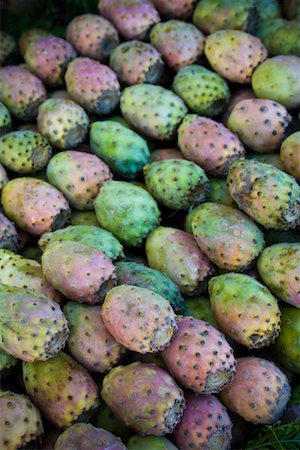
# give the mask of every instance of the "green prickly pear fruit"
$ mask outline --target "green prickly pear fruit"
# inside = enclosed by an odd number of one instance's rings
[[[19,361],[19,360],[10,355],[0,348],[0,379],[2,382],[2,379],[9,375],[13,368],[17,366]]]
[[[280,157],[283,164],[285,170],[291,175],[300,180],[300,131],[299,131],[292,134],[284,140],[281,146],[280,153]]]
[[[207,200],[208,202],[221,204],[225,206],[232,207],[234,207],[234,202],[230,195],[229,190],[226,183],[226,180],[223,179],[209,178],[210,188]]]
[[[286,20],[281,18],[277,18],[261,22],[255,32],[256,36],[260,38],[266,47],[270,56],[281,55],[291,55],[300,56],[300,39],[299,20]]]
[[[91,421],[93,425],[99,428],[102,428],[121,438],[122,441],[126,442],[132,436],[133,432],[130,428],[126,427],[126,426],[122,421],[117,418],[113,412],[105,402],[100,398],[100,405]]]
[[[265,164],[269,164],[278,169],[287,172],[280,158],[280,154],[276,153],[262,153],[248,152],[246,156],[247,159],[253,159],[257,161],[261,162]]]
[[[150,436],[140,436],[136,435],[131,437],[127,443],[127,450],[139,450],[143,449],[144,450],[178,450],[173,443],[164,437]]]
[[[7,108],[4,104],[0,102],[0,137],[5,134],[9,132],[10,132],[12,125],[12,121],[11,116],[8,109]]]
[[[191,297],[185,299],[184,304],[183,316],[192,316],[193,318],[201,320],[207,322],[217,329],[221,328],[215,319],[209,299],[205,297]]]
[[[74,226],[81,225],[95,226],[99,227],[99,223],[96,217],[96,215],[94,211],[76,211],[72,210],[71,213],[70,225]]]

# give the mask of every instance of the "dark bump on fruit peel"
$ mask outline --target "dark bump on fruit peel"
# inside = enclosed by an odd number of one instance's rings
[[[111,277],[103,283],[100,287],[100,288],[96,294],[97,299],[99,300],[98,303],[103,303],[104,300],[106,295],[110,290],[116,286],[117,286],[117,282],[115,277]]]
[[[67,224],[70,221],[71,217],[71,212],[70,210],[62,209],[54,218],[51,227],[51,231],[54,231],[61,228]]]
[[[98,97],[96,102],[95,109],[96,113],[100,115],[103,115],[111,113],[115,108],[117,105],[119,101],[120,95],[118,91],[114,90],[106,89],[108,90],[103,91],[102,95]]]
[[[163,75],[164,71],[164,63],[159,60],[149,67],[149,68],[145,73],[145,83],[155,84],[159,83],[160,80]]]
[[[68,148],[72,148],[77,146],[81,136],[85,136],[84,135],[86,131],[86,127],[85,127],[81,125],[76,125],[76,126],[70,129],[65,138],[65,141]]]
[[[100,50],[100,54],[102,55],[102,59],[107,60],[112,52],[118,45],[118,41],[115,36],[111,35],[110,35],[108,36],[107,36],[102,40]]]

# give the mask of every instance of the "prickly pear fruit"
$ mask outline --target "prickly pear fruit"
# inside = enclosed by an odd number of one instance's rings
[[[21,120],[30,122],[36,118],[39,106],[46,100],[47,96],[46,90],[40,79],[31,73],[25,68],[21,66],[8,66],[0,69],[0,101],[8,108],[12,115]]]
[[[168,19],[175,18],[184,19],[190,17],[193,11],[194,4],[196,3],[196,0],[152,0],[152,1],[159,12],[163,17]]]
[[[76,57],[76,53],[72,46],[65,40],[56,36],[49,35],[47,36],[42,36],[30,43],[26,50],[24,57],[26,63],[31,71],[36,75],[47,85],[51,87],[57,87],[63,85],[65,71],[69,63]]]
[[[19,361],[19,360],[10,355],[0,348],[0,380],[1,380],[8,376],[13,369],[18,365]]]
[[[4,168],[0,162],[0,193],[2,189],[7,183],[8,183],[9,179],[5,169]]]
[[[43,29],[37,28],[31,28],[33,29],[28,29],[22,32],[19,39],[18,44],[20,53],[22,57],[23,59],[24,57],[27,49],[30,44],[40,38],[40,37],[49,36],[51,33]]]
[[[133,435],[133,431],[127,427],[123,422],[118,419],[106,403],[100,398],[100,405],[92,419],[91,423],[98,428],[102,428],[119,437],[120,437],[123,442],[127,442],[128,439]]]
[[[4,66],[8,64],[12,64],[15,60],[16,59],[17,47],[15,39],[9,34],[1,30],[0,33],[0,66]]]
[[[89,57],[98,61],[103,62],[107,61],[111,53],[119,43],[119,39],[118,34],[114,26],[107,20],[99,15],[89,14],[83,14],[72,19],[67,26],[66,37],[69,42],[80,55]]]
[[[182,159],[171,159],[169,160],[159,161],[148,164],[144,167],[144,176],[147,189],[156,200],[168,208],[176,210],[181,209],[188,209],[192,206],[199,204],[206,200],[209,190],[209,182],[203,169],[193,162]]]
[[[143,166],[150,161],[150,152],[147,141],[134,131],[119,123],[110,120],[99,122],[94,122],[91,127],[90,138],[90,143],[92,151],[107,164],[113,172],[117,175],[128,179],[132,179],[136,178],[137,174],[142,171]]]
[[[174,93],[160,86],[143,84],[127,87],[123,92],[120,105],[122,113],[126,120],[141,132],[147,136],[160,140],[170,140],[174,135],[179,124],[187,112],[187,109],[183,101]]]
[[[4,104],[0,102],[0,137],[10,131],[12,126],[12,121],[9,110],[7,108]]]
[[[200,296],[196,297],[185,298],[184,305],[183,316],[191,316],[195,319],[199,319],[212,325],[214,328],[219,329],[219,326],[214,317],[210,302],[208,298]]]
[[[233,109],[239,102],[243,100],[256,98],[252,88],[250,85],[242,85],[236,89],[232,94],[231,96],[227,107],[221,118],[221,121],[226,127],[227,125],[228,118],[231,113]]]
[[[70,217],[70,208],[68,203],[63,194],[50,184],[40,179],[28,177],[22,177],[11,180],[3,189],[1,200],[5,214],[23,230],[34,235],[40,235],[46,232],[53,231],[66,225]]]
[[[151,154],[150,159],[151,157],[151,162],[160,161],[170,159],[184,159],[183,155],[182,154],[179,150],[175,149],[158,149],[151,152]]]
[[[109,374],[104,378],[101,394],[104,400],[114,412],[116,416],[128,426],[134,429],[138,434],[159,436],[167,433],[171,433],[181,418],[185,407],[185,402],[182,390],[177,385],[168,373],[153,364],[144,364],[136,362],[126,366],[120,366],[111,370]]]
[[[14,225],[14,223],[9,220],[5,215],[0,212],[0,249],[5,249],[10,250],[14,252],[18,252],[20,245],[20,241],[18,233]]]
[[[252,277],[244,274],[232,273],[229,273],[212,278],[209,283],[209,290],[210,300],[215,318],[222,330],[229,336],[237,342],[249,348],[259,348],[267,346],[274,342],[280,331],[281,324],[280,319],[281,314],[276,300],[268,289],[263,285]]]
[[[162,78],[164,71],[164,64],[160,54],[152,45],[137,40],[134,40],[120,44],[112,53],[110,59],[110,66],[118,76],[121,82],[126,85],[131,85],[143,83],[158,84]]]
[[[120,86],[116,75],[109,67],[87,57],[79,57],[70,63],[66,72],[65,78],[67,89],[72,98],[84,108],[87,112],[102,115],[111,113],[117,106],[119,102],[120,92]]]
[[[2,449],[9,450],[13,450],[26,447],[37,448],[40,446],[44,430],[40,413],[27,396],[8,391],[0,391],[0,408],[1,432],[0,445]]]
[[[260,24],[255,31],[255,35],[260,38],[266,47],[270,56],[281,55],[293,55],[300,56],[300,39],[299,20],[286,20],[281,18],[277,18],[272,20],[264,21]]]
[[[203,35],[194,25],[178,20],[169,20],[169,21],[155,25],[151,31],[150,36],[151,44],[159,51],[167,65],[173,70],[177,71],[186,66],[192,64],[197,61],[202,54],[204,49],[204,43],[205,39]]]
[[[59,428],[67,428],[77,421],[82,421],[88,419],[92,412],[99,405],[97,386],[91,376],[84,367],[79,364],[72,358],[64,352],[60,352],[58,355],[45,362],[39,362],[23,363],[23,377],[27,393],[45,417],[49,421]]]
[[[208,202],[221,204],[222,205],[230,207],[234,207],[234,202],[230,195],[226,182],[227,181],[223,179],[211,178],[209,179],[210,187],[210,188],[208,196]],[[186,229],[186,231],[191,232],[193,231],[190,231]]]
[[[116,181],[107,181],[101,189],[94,203],[95,210],[97,218],[101,226],[112,233],[122,242],[128,246],[140,246],[146,237],[160,222],[160,214],[156,202],[153,198],[145,189],[126,182]]]
[[[256,424],[267,424],[274,423],[282,414],[289,399],[291,390],[286,376],[273,362],[257,357],[250,356],[237,359],[237,373],[235,378],[232,383],[223,390],[219,395],[222,402],[232,411],[238,414],[246,420]]]
[[[139,287],[131,285],[122,285],[110,290],[106,296],[102,309],[102,318],[105,326],[110,334],[125,347],[130,350],[142,353],[152,353],[163,350],[170,342],[177,329],[174,312],[167,300],[149,289]]]
[[[300,180],[300,131],[294,133],[288,137],[284,140],[281,146],[280,153],[280,157],[284,167],[289,174]]]
[[[154,24],[160,21],[159,15],[153,4],[150,0],[100,0],[99,5],[100,14],[113,23],[118,31],[126,40],[133,39],[143,39],[147,37],[150,27]]]
[[[69,241],[56,241],[47,247],[42,256],[42,266],[44,274],[47,279],[54,287],[68,298],[83,303],[94,304],[103,302],[106,292],[116,285],[116,278],[115,269],[111,261],[101,251],[86,245]]]
[[[277,298],[296,307],[300,308],[300,242],[296,243],[279,243],[266,248],[262,253],[258,260],[257,266],[259,271],[260,276],[266,285]]]
[[[280,170],[270,165],[259,162],[255,160],[248,160],[240,159],[233,162],[228,172],[227,183],[230,194],[241,210],[245,212],[257,222],[268,229],[273,228],[277,230],[287,230],[291,228],[295,228],[300,222],[300,187],[294,178]]]
[[[47,177],[50,183],[61,191],[62,191],[72,207],[81,210],[92,210],[94,201],[102,185],[108,180],[113,178],[108,166],[95,155],[82,152],[69,150],[58,153],[51,159],[47,167]]]
[[[47,100],[40,106],[37,119],[39,131],[53,146],[59,149],[70,149],[78,146],[85,138],[88,131],[89,123],[89,119],[83,108],[71,100],[61,99],[52,99]]]
[[[212,68],[226,79],[232,82],[241,83],[250,83],[253,72],[267,57],[267,50],[258,38],[242,31],[232,30],[222,30],[214,33],[207,37],[205,47],[205,54]]]
[[[193,216],[191,224],[193,234],[201,250],[209,259],[222,268],[231,271],[244,271],[251,266],[254,261],[264,248],[264,237],[263,233],[253,221],[237,209],[214,203],[204,203],[196,208],[193,212]]]
[[[48,297],[33,291],[14,287],[10,287],[0,284],[0,321],[3,332],[1,339],[1,348],[8,353],[24,361],[44,361],[55,356],[64,346],[68,336],[69,332],[66,319],[59,307],[59,305]]]
[[[71,217],[70,224],[74,226],[81,225],[86,225],[99,227],[99,223],[96,217],[96,215],[94,211],[77,211],[73,210],[71,213]]]
[[[211,450],[215,449],[222,450],[229,450],[232,437],[232,423],[229,417],[226,409],[218,399],[212,395],[204,395],[199,396],[189,393],[186,396],[186,407],[182,419],[175,429],[174,434],[174,438],[176,443],[180,449],[202,449]]]
[[[147,450],[179,450],[169,440],[164,437],[152,436],[140,436],[136,435],[131,437],[127,443],[127,449],[130,450],[142,450],[140,449]]]
[[[228,171],[230,164],[237,159],[245,155],[245,149],[237,136],[221,124],[211,119],[193,114],[188,114],[185,117],[178,130],[178,145],[185,158],[193,161],[198,164],[209,174],[217,177],[226,175]]]

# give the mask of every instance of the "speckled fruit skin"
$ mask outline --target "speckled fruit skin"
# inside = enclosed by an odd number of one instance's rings
[[[151,43],[161,54],[164,60],[169,67],[174,70],[177,71],[186,66],[194,63],[202,54],[204,50],[204,43],[205,39],[202,33],[194,25],[178,20],[169,20],[169,21],[155,25],[151,31],[150,38]]]
[[[156,202],[150,194],[145,189],[126,182],[116,181],[111,180],[105,183],[101,189],[94,203],[95,212],[100,226],[111,232],[122,242],[127,246],[139,247],[148,234],[160,223],[160,213]]]
[[[203,321],[207,322],[213,326],[214,328],[219,329],[219,326],[214,317],[210,302],[208,298],[201,296],[194,296],[196,297],[185,298],[183,316],[191,316],[195,319],[199,319]]]
[[[79,364],[72,358],[64,352],[61,352],[56,356],[47,361],[43,362],[23,363],[23,377],[27,393],[46,419],[53,423],[56,427],[65,429],[77,421],[83,421],[89,418],[92,412],[99,404],[97,386],[86,369]]]
[[[206,200],[209,190],[209,182],[203,169],[193,162],[182,159],[170,159],[172,160],[157,161],[146,165],[143,169],[146,187],[156,200],[168,208],[176,210],[181,209],[186,210],[195,205],[201,203]]]
[[[11,63],[16,59],[17,47],[15,39],[9,34],[4,31],[0,30],[0,66],[4,66]]]
[[[22,177],[11,180],[3,189],[1,198],[2,204],[5,214],[23,230],[34,235],[39,235],[62,227],[68,223],[71,211],[68,203],[63,194],[50,184],[40,179],[28,177]]]
[[[209,180],[210,185],[210,189],[208,197],[208,201],[213,203],[217,203],[225,206],[234,207],[234,202],[229,193],[229,191],[225,179],[211,178]],[[187,229],[185,231],[192,232]]]
[[[100,0],[98,7],[101,15],[113,23],[118,31],[126,40],[133,39],[140,39],[142,40],[147,37],[150,28],[156,23],[160,21],[159,15],[153,4],[150,0]]]
[[[154,231],[150,233],[146,241],[146,252],[149,265],[152,268],[161,271],[171,278],[178,286],[182,293],[192,296],[199,294],[206,290],[207,281],[214,273],[214,268],[212,264],[208,259],[201,251],[192,235],[181,230],[169,227],[157,227]]]
[[[47,86],[55,87],[63,86],[64,74],[69,63],[76,57],[76,53],[72,46],[65,40],[56,36],[48,35],[50,36],[42,36],[30,43],[26,50],[24,57],[26,63],[31,71],[41,79]]]
[[[99,15],[89,14],[82,14],[84,15],[77,16],[70,21],[67,27],[66,34],[66,38],[79,54],[103,62],[107,61],[111,53],[119,43],[119,39],[118,34],[114,26],[107,20]]]
[[[59,307],[59,305],[48,297],[33,291],[14,287],[10,287],[0,284],[0,320],[3,333],[1,337],[1,348],[8,353],[24,361],[44,361],[55,356],[64,346],[68,336],[69,332],[66,319]]]
[[[127,87],[122,93],[120,106],[123,115],[127,121],[131,124],[139,131],[145,135],[158,140],[170,140],[174,135],[179,124],[187,112],[187,109],[183,101],[175,93],[160,86],[149,85],[145,84]]]
[[[72,61],[68,66],[65,77],[67,89],[72,98],[84,108],[87,112],[102,115],[111,113],[117,106],[119,102],[120,92],[120,86],[116,75],[109,67],[87,57],[80,57]]]
[[[115,269],[111,261],[99,250],[82,244],[69,241],[65,241],[59,242],[57,241],[52,243],[47,247],[42,256],[42,267],[44,275],[54,287],[68,298],[83,303],[94,304],[102,302],[105,296],[107,291],[116,285],[116,278]]]
[[[106,329],[102,317],[102,310],[101,306],[95,306],[85,305],[74,302],[68,302],[63,311],[68,321],[70,329],[70,334],[67,343],[67,347],[74,358],[88,370],[92,372],[102,373],[111,370],[114,365],[119,361],[124,352],[124,348],[118,343]]]
[[[232,92],[226,109],[221,118],[221,123],[222,121],[223,125],[227,127],[227,124],[228,118],[231,113],[233,109],[239,102],[243,100],[256,98],[252,88],[251,85],[241,85],[233,92]]]
[[[185,407],[185,402],[182,390],[176,384],[169,374],[162,369],[152,364],[144,364],[138,362],[125,366],[120,366],[114,369],[104,378],[101,394],[104,400],[113,411],[118,418],[128,426],[134,429],[139,435],[150,435],[159,436],[167,433],[171,433],[181,418]]]
[[[38,28],[32,28],[26,30],[21,33],[18,43],[19,50],[22,57],[23,58],[24,58],[27,48],[31,43],[31,42],[35,41],[41,37],[48,36],[52,33],[45,30]]]
[[[11,171],[23,174],[37,172],[45,167],[52,155],[52,148],[40,133],[35,133],[31,131],[23,131],[19,130],[5,134],[4,136],[0,137],[0,162]]]
[[[290,396],[290,387],[286,375],[272,362],[261,358],[249,356],[237,359],[237,372],[235,380],[218,395],[228,409],[238,414],[246,420],[255,424],[269,424],[273,423],[282,415]]]
[[[288,137],[284,140],[281,146],[280,153],[280,157],[284,167],[289,174],[300,180],[300,131],[294,133]]]
[[[163,351],[162,356],[164,361],[173,377],[186,388],[198,393],[205,394],[217,393],[222,390],[225,386],[231,382],[235,375],[235,360],[232,349],[227,342],[223,334],[208,323],[192,317],[177,318],[178,330],[170,345]]]
[[[261,277],[263,281],[277,298],[297,308],[300,308],[300,242],[296,243],[279,243],[266,248],[262,253],[258,260],[257,266]]]
[[[300,222],[300,188],[295,179],[282,171],[270,165],[259,162],[255,160],[249,160],[239,159],[231,165],[228,173],[227,182],[230,194],[241,210],[245,212],[257,222],[262,225],[267,229],[271,228],[282,231],[295,228]]]
[[[199,396],[188,393],[186,396],[186,408],[181,421],[174,430],[174,439],[180,450],[190,449],[221,450],[229,450],[232,437],[232,423],[225,408],[219,400],[214,395],[203,395]]]
[[[287,369],[297,374],[300,374],[300,311],[290,306],[282,306],[282,327],[281,332],[271,349],[274,357],[277,360]]]
[[[94,211],[77,211],[73,210],[71,214],[71,216],[70,225],[74,226],[81,225],[87,225],[91,226],[100,227],[99,223],[96,217],[96,215]]]
[[[207,37],[204,52],[212,68],[226,79],[232,82],[246,84],[251,82],[251,77],[254,71],[267,57],[267,50],[259,39],[249,34],[242,31],[232,30],[222,30],[214,33]]]
[[[280,103],[288,109],[295,109],[300,107],[300,57],[289,55],[280,55],[268,59],[261,64],[255,71],[251,81],[254,92],[257,97],[270,99]]]
[[[299,20],[288,20],[281,18],[275,18],[275,19],[262,22],[255,31],[255,34],[261,39],[268,50],[270,56],[283,55],[291,55],[300,56],[300,41]]]
[[[9,450],[13,450],[24,447],[31,444],[39,446],[44,430],[40,413],[27,396],[4,390],[0,392],[0,410],[1,432],[0,444],[2,449]]]
[[[141,449],[146,450],[179,450],[169,440],[164,437],[152,436],[140,436],[136,435],[131,437],[127,443],[127,450],[139,450]]]
[[[78,146],[84,140],[89,128],[89,119],[83,108],[71,100],[59,99],[52,99],[47,100],[40,106],[37,119],[39,131],[51,144],[53,146],[61,150],[66,149],[70,149]]]
[[[112,53],[110,59],[110,66],[118,76],[121,82],[126,85],[131,85],[143,83],[158,84],[161,80],[164,73],[164,64],[159,52],[151,45],[137,40],[134,40],[120,44]]]
[[[102,309],[102,318],[105,326],[111,335],[127,349],[141,353],[154,353],[162,350],[169,345],[172,338],[177,329],[174,312],[168,301],[159,295],[149,289],[130,285],[121,285],[110,290],[105,298]]]
[[[192,232],[202,252],[212,261],[221,268],[231,271],[244,271],[251,266],[256,258],[262,252],[264,245],[264,237],[263,233],[254,222],[239,210],[219,204],[209,202],[198,206],[192,211],[193,217],[191,223]]]
[[[79,210],[92,210],[94,201],[97,196],[100,189],[106,181],[111,179],[112,175],[108,166],[95,155],[82,152],[69,150],[56,154],[50,161],[47,167],[47,177],[50,183],[62,191],[72,207]]]
[[[5,134],[11,131],[12,123],[12,121],[10,113],[6,106],[2,103],[0,101],[0,137]]]
[[[205,170],[207,174],[218,177],[226,176],[231,163],[237,159],[245,155],[245,149],[237,136],[221,124],[211,119],[193,114],[187,114],[178,129],[178,145],[185,158],[193,161],[201,166]]]
[[[0,193],[2,189],[7,183],[8,183],[9,179],[5,169],[4,168],[0,162]]]
[[[280,104],[271,100],[263,99],[247,99],[239,102],[233,109],[227,121],[227,125],[230,130],[238,135],[242,142],[250,149],[259,153],[270,152],[277,150],[285,136],[286,130],[292,119],[287,110]]]
[[[13,222],[10,221],[5,215],[0,212],[0,249],[5,249],[10,250],[14,252],[18,251],[20,246],[20,241],[18,233]]]
[[[252,277],[244,274],[232,273],[229,273],[212,278],[209,283],[209,296],[215,319],[225,333],[237,342],[249,348],[260,348],[270,345],[280,333],[281,323],[280,319],[281,315],[277,301],[266,287]]]
[[[182,154],[179,150],[170,148],[171,149],[158,149],[151,152],[151,162],[160,161],[170,159],[184,159],[184,158]]]
[[[39,106],[46,100],[47,96],[46,90],[41,80],[30,72],[26,68],[19,66],[8,66],[6,67],[0,68],[0,101],[9,109],[10,113],[18,119],[29,122],[34,120],[37,115]]]
[[[181,19],[185,19],[190,17],[193,11],[194,6],[197,0],[153,0],[154,5],[162,16],[163,17],[169,19],[176,18]]]

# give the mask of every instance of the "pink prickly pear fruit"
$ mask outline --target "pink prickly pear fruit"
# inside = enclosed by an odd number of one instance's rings
[[[179,150],[169,148],[171,149],[158,149],[151,152],[151,162],[160,161],[168,159],[184,159],[183,155],[182,154]]]
[[[1,200],[4,211],[8,218],[14,222],[23,230],[34,235],[40,235],[46,232],[53,231],[64,226],[68,223],[71,212],[69,204],[61,192],[45,181],[36,178],[26,177],[22,177],[11,180],[3,189]]]
[[[26,30],[21,34],[21,35],[18,42],[19,50],[22,57],[23,58],[24,58],[27,48],[30,44],[40,38],[41,37],[48,36],[51,34],[47,31],[39,28],[34,28]]]
[[[20,247],[20,240],[18,232],[13,222],[10,221],[4,214],[0,212],[0,249],[5,249],[10,250],[14,252],[18,251]]]
[[[167,433],[171,433],[181,418],[185,407],[185,402],[182,390],[177,385],[170,375],[162,369],[153,364],[145,364],[136,362],[126,366],[120,366],[110,371],[108,375],[104,378],[101,394],[104,400],[112,410],[117,417],[128,426],[134,429],[138,434],[160,436]]]
[[[103,304],[102,313],[103,322],[111,335],[127,349],[141,353],[153,353],[162,350],[169,345],[172,338],[177,329],[174,311],[167,300],[158,294],[148,289],[130,285],[122,285],[110,290],[107,295]]]
[[[299,131],[292,134],[284,140],[281,146],[280,153],[280,157],[284,167],[286,171],[300,181],[300,131]]]
[[[270,424],[275,422],[282,414],[290,397],[291,389],[286,375],[272,362],[258,357],[251,356],[237,359],[237,372],[235,380],[218,395],[228,409],[238,414],[246,420],[256,424]]]
[[[180,450],[190,449],[223,450],[229,450],[232,437],[232,429],[233,425],[228,414],[226,409],[218,399],[212,395],[203,395],[199,396],[188,392],[185,397],[186,399],[186,407],[182,419],[175,429],[173,434],[175,442],[178,446]]]
[[[244,100],[256,98],[253,90],[251,86],[247,85],[244,85],[238,89],[234,92],[231,95],[229,102],[225,111],[222,116],[221,120],[224,126],[228,127],[227,123],[230,115],[235,106],[241,101]]]
[[[152,1],[159,12],[164,18],[169,19],[185,19],[190,17],[193,11],[194,6],[197,0],[152,0]]]
[[[173,377],[185,387],[198,393],[207,394],[216,393],[220,391],[233,380],[235,373],[235,360],[232,349],[221,332],[208,323],[192,317],[177,318],[178,331],[171,343],[162,353],[163,359]]]

